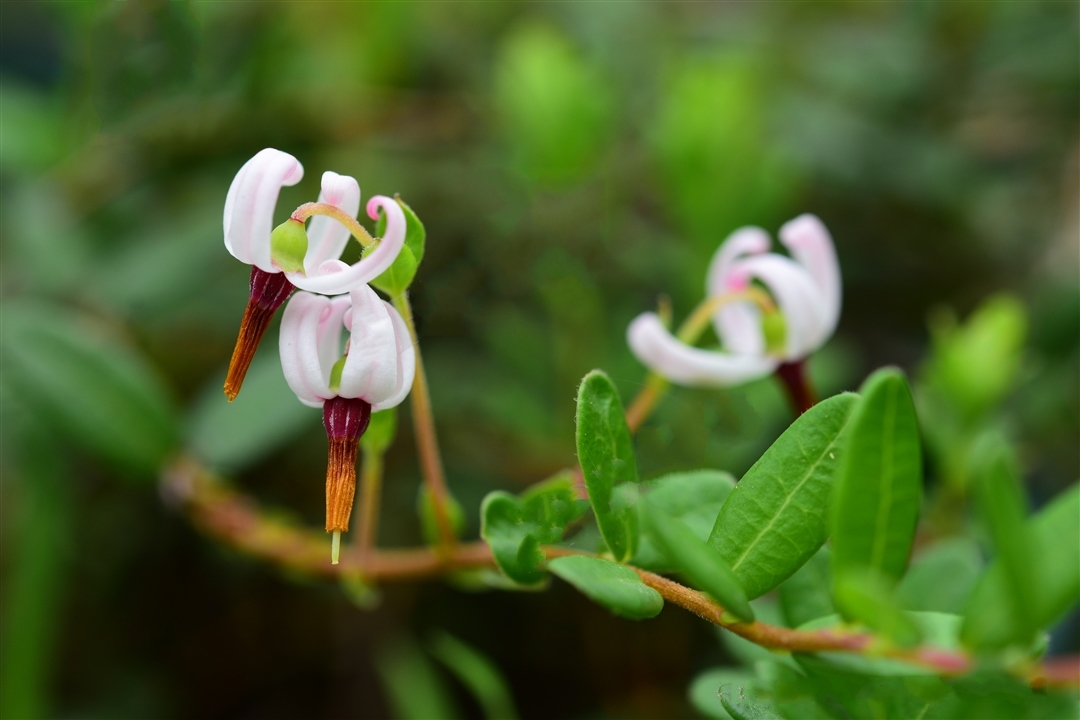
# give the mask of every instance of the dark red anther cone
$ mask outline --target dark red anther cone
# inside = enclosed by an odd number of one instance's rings
[[[776,374],[784,384],[792,404],[796,411],[797,415],[801,415],[811,408],[817,401],[814,391],[809,382],[807,375],[807,360],[804,359],[792,362],[785,362],[779,365],[776,370]]]
[[[358,452],[358,441],[367,428],[371,413],[371,405],[362,399],[335,397],[325,401],[323,409],[323,422],[327,433],[329,449],[326,483],[326,532],[347,531],[353,503],[356,481],[356,463]]]
[[[224,391],[231,403],[237,396],[257,348],[274,314],[290,295],[295,288],[283,273],[268,273],[253,265],[250,280],[250,293],[224,386]]]

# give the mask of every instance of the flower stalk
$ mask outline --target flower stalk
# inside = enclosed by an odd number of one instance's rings
[[[365,248],[372,246],[376,241],[354,217],[337,206],[324,202],[311,202],[300,205],[289,218],[302,224],[312,217],[319,215],[329,217],[337,221],[347,228],[354,238]]]

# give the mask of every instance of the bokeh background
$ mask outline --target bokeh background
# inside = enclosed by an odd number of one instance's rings
[[[434,581],[386,587],[376,610],[362,610],[335,584],[292,576],[213,544],[161,499],[155,485],[159,459],[185,447],[281,515],[321,526],[325,441],[318,413],[296,403],[279,376],[274,325],[238,402],[228,407],[220,388],[247,293],[248,269],[224,252],[220,220],[227,185],[246,159],[267,145],[293,153],[307,168],[303,182],[282,192],[278,219],[316,195],[325,169],[356,176],[365,195],[400,193],[428,226],[427,254],[412,292],[451,489],[466,510],[467,536],[476,537],[479,501],[492,489],[518,490],[572,463],[575,384],[593,366],[608,370],[629,400],[645,376],[623,340],[628,320],[668,296],[678,321],[702,299],[704,265],[727,233],[748,223],[771,230],[803,211],[818,214],[833,232],[843,270],[845,302],[838,334],[811,364],[824,393],[854,388],[876,366],[897,363],[927,388],[921,401],[933,405],[931,352],[948,346],[952,326],[993,294],[1009,291],[1024,310],[988,324],[964,371],[977,378],[1009,365],[979,423],[1003,427],[1019,448],[1033,508],[1078,477],[1080,426],[1080,203],[1080,12],[1074,2],[806,3],[200,2],[0,3],[0,158],[3,304],[0,709],[5,717],[255,718],[420,716],[429,712],[479,716],[478,704],[434,658],[444,631],[474,647],[499,667],[524,717],[679,717],[693,715],[685,691],[696,671],[731,661],[712,628],[676,608],[645,624],[618,620],[558,582],[542,593],[477,592]],[[709,466],[742,473],[791,419],[779,388],[768,380],[728,391],[674,390],[638,438],[643,475]],[[405,407],[388,463],[380,542],[389,547],[422,543],[416,508],[419,476]],[[125,421],[124,402],[142,403],[156,423]],[[949,471],[930,454],[928,483]],[[254,437],[241,418],[266,417]]]

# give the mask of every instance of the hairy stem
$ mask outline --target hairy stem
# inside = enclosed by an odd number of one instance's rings
[[[354,238],[366,249],[376,241],[357,220],[347,213],[335,206],[325,203],[312,202],[303,204],[296,209],[290,217],[301,224],[314,215],[323,215],[333,218],[349,229]]]
[[[439,539],[439,551],[451,555],[456,544],[448,509],[449,501],[444,472],[439,449],[427,381],[407,290],[392,298],[393,304],[405,321],[415,350],[416,365],[414,382],[410,395],[413,419],[423,479],[432,496]]]

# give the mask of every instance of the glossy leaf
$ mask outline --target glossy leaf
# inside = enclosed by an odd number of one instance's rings
[[[860,392],[861,398],[853,412],[834,486],[831,518],[833,563],[835,574],[871,569],[887,582],[898,580],[904,574],[914,537],[922,488],[922,462],[915,411],[906,381],[899,370],[887,368],[876,372],[865,382]]]
[[[785,621],[789,627],[797,627],[817,618],[827,616],[835,613],[831,595],[830,564],[830,552],[824,547],[779,587],[779,600]]]
[[[973,589],[983,563],[980,550],[976,542],[970,538],[958,537],[939,542],[929,547],[915,557],[910,568],[896,589],[896,599],[906,610],[951,613],[960,613]]]
[[[606,560],[586,556],[577,555],[557,558],[548,563],[548,570],[572,585],[595,602],[604,606],[617,615],[630,619],[646,619],[656,616],[663,608],[663,598],[657,591],[644,584],[636,572],[625,566]]]
[[[544,573],[539,567],[545,557],[540,545],[556,542],[561,539],[565,526],[584,512],[588,504],[575,499],[570,473],[563,473],[528,490],[520,498],[498,491],[488,494],[481,507],[481,535],[491,548],[493,557],[501,570],[515,582],[527,585],[539,583],[544,579]]]
[[[666,556],[691,583],[704,591],[738,619],[745,622],[753,622],[754,616],[745,592],[729,566],[724,561],[717,551],[697,536],[689,527],[646,502],[641,502],[643,514],[653,538]]]
[[[718,515],[709,542],[729,565],[750,598],[758,597],[783,582],[808,560],[825,542],[829,488],[840,451],[840,442],[856,395],[842,394],[820,402],[797,419],[749,470],[731,492]]]
[[[174,408],[161,381],[141,357],[99,325],[56,306],[5,303],[2,352],[5,384],[11,393],[62,437],[120,468],[145,476],[153,476],[177,445],[178,429]]]
[[[594,370],[585,376],[578,391],[576,439],[578,458],[600,530],[609,549],[616,560],[624,561],[632,557],[636,549],[637,535],[636,513],[631,510],[638,480],[638,474],[632,439],[624,418],[624,410],[617,390],[608,376],[600,370]]]
[[[319,412],[300,403],[285,381],[277,352],[265,352],[256,355],[244,380],[244,391],[230,404],[221,391],[221,377],[215,376],[203,391],[189,419],[188,446],[206,464],[220,471],[233,472],[246,467],[281,446],[304,429],[317,426],[322,420]]]
[[[704,541],[708,539],[720,509],[736,483],[730,474],[712,469],[669,474],[643,484],[649,486],[646,496],[650,504],[683,523],[700,539]],[[648,528],[642,525],[637,551],[632,561],[635,566],[652,570],[666,570],[674,567],[654,543]]]
[[[490,720],[513,720],[518,717],[508,686],[497,665],[479,651],[447,633],[440,631],[429,644],[430,651],[473,695],[483,710],[484,716]]]
[[[406,223],[406,235],[404,245],[397,258],[391,266],[371,282],[374,287],[392,296],[396,296],[407,290],[412,283],[424,255],[426,242],[426,231],[422,223],[410,207],[396,195],[395,199],[404,212]],[[385,234],[386,222],[384,214],[380,212],[380,217],[376,224],[376,236],[381,237]]]
[[[1080,601],[1080,544],[1071,540],[1080,537],[1080,485],[1074,485],[1028,521],[1027,526],[1034,543],[1033,564],[1037,570],[1035,591],[1036,605],[1032,618],[1037,628],[1047,628]],[[966,607],[963,634],[964,642],[977,648],[992,648],[1025,641],[1022,629],[1011,610],[1003,561],[1000,557],[994,561],[980,579]]]

